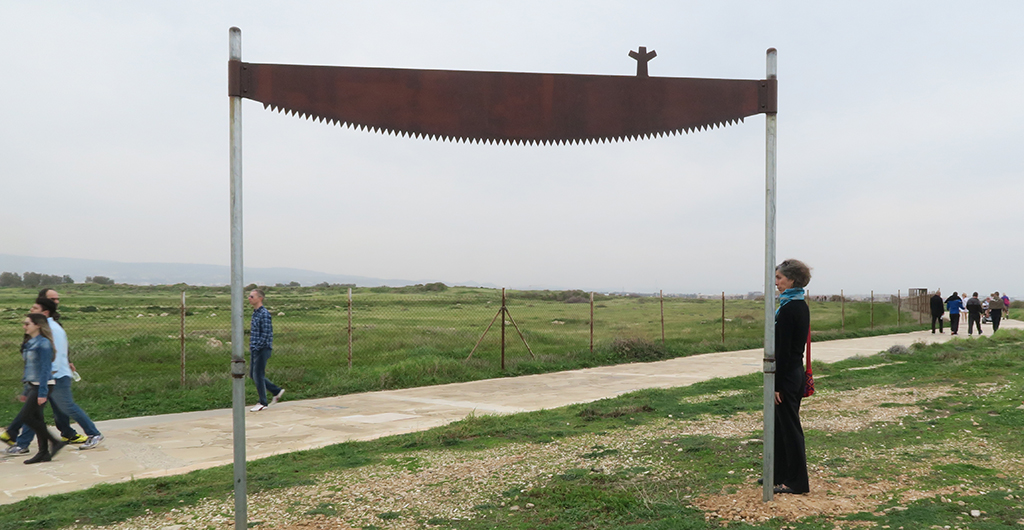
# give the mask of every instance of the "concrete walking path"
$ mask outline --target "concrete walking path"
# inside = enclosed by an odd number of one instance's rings
[[[726,378],[762,371],[762,349],[696,355],[658,362],[629,364],[510,378],[503,378],[399,390],[382,391],[300,401],[285,401],[258,413],[246,412],[247,456],[248,461],[282,453],[317,448],[346,441],[368,440],[390,435],[421,431],[465,418],[469,414],[503,414],[547,409],[612,397],[640,389],[677,387],[715,378]],[[216,410],[100,421],[96,424],[106,439],[98,448],[82,451],[70,445],[51,462],[23,466],[24,457],[4,457],[0,462],[0,472],[6,477],[0,490],[0,504],[10,504],[27,498],[86,489],[96,484],[180,474],[194,470],[229,464],[233,461],[232,414],[230,409]],[[952,339],[948,333],[935,335],[927,331],[813,343],[813,360],[830,363],[861,355],[870,356],[897,344],[908,346],[915,342],[945,342]],[[1024,329],[1024,321],[1002,321],[1005,328]],[[966,338],[966,326],[962,326],[960,338]]]

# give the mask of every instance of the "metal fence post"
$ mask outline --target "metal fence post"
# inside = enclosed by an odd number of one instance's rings
[[[347,309],[348,317],[347,340],[348,338],[348,369],[352,370],[352,347],[353,343],[352,314],[353,303],[352,294],[352,288],[348,287],[348,307]]]
[[[590,292],[590,352],[593,353],[594,343],[594,292]]]
[[[506,291],[504,287],[502,289],[502,296],[500,314],[501,312],[501,370],[505,371],[505,330],[506,326],[505,321],[507,315],[506,298]]]
[[[180,313],[180,368],[181,372],[180,377],[181,381],[180,382],[182,389],[185,385],[186,373],[185,330],[185,316],[186,311],[185,298],[186,297],[185,290],[182,290],[181,294]]]
[[[897,311],[897,327],[899,327],[901,323],[901,290],[898,290]]]
[[[845,334],[845,297],[841,288],[841,331]]]
[[[666,341],[665,336],[664,306],[663,291],[664,290],[660,290],[659,293],[660,307],[661,329],[662,341],[664,346]]]
[[[721,315],[722,313],[721,320],[721,336],[722,344],[725,345],[725,296],[723,290],[721,297]]]
[[[871,290],[870,293],[869,311],[870,315],[870,329],[872,330],[874,329],[873,310],[873,290]]]

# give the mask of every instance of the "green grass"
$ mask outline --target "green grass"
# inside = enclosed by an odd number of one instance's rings
[[[590,304],[588,292],[509,291],[508,308],[536,356],[532,357],[510,324],[506,329],[505,371],[500,368],[500,321],[494,325],[470,359],[470,353],[501,305],[500,290],[452,287],[441,293],[413,287],[353,289],[352,369],[348,365],[348,302],[345,288],[270,288],[267,303],[274,316],[274,354],[268,366],[268,378],[287,389],[289,400],[539,373],[757,347],[763,343],[763,303],[740,300],[726,301],[725,342],[722,338],[721,304],[718,300],[664,299],[665,341],[661,341],[661,306],[657,298],[595,296],[594,349],[590,351]],[[75,284],[61,287],[63,324],[70,337],[72,358],[84,379],[74,386],[76,399],[95,420],[230,407],[230,304],[228,288]],[[812,322],[817,340],[921,329],[916,323],[895,329],[896,315],[891,303],[873,305],[875,328],[871,329],[869,303],[846,303],[844,334],[840,303],[811,302]],[[0,388],[17,388],[20,375],[20,321],[37,293],[32,289],[0,288],[0,352]],[[183,288],[186,292],[184,384],[182,378],[180,302]],[[14,415],[20,404],[3,399],[0,414]],[[247,401],[256,400],[253,385],[247,385]]]
[[[852,432],[806,431],[809,466],[823,466],[834,476],[873,482],[907,473],[908,466],[924,471],[908,475],[909,482],[875,498],[876,508],[865,512],[806,518],[795,523],[774,519],[761,523],[732,523],[729,528],[778,529],[792,524],[801,529],[860,528],[860,522],[878,527],[928,528],[933,525],[980,529],[1018,528],[1024,513],[1024,477],[1019,473],[1024,452],[1019,436],[1024,430],[1024,333],[1004,330],[994,337],[917,347],[904,356],[880,355],[815,366],[821,394],[885,385],[919,391],[937,385],[952,386],[953,394],[916,402],[922,412]],[[439,527],[468,530],[487,529],[720,528],[689,503],[695,494],[731,493],[748,486],[760,469],[760,447],[735,438],[704,436],[657,437],[641,450],[643,454],[664,462],[674,473],[648,474],[645,467],[624,468],[606,475],[570,465],[549,478],[524,476],[534,487],[515,486],[476,506],[473,520],[452,520],[418,515],[415,511],[380,512],[376,526],[384,527],[391,518],[407,518]],[[414,473],[424,472],[423,460],[431,451],[453,450],[471,460],[480,451],[518,444],[546,444],[583,435],[622,431],[639,432],[639,427],[704,416],[728,418],[742,412],[757,413],[761,406],[760,373],[665,390],[645,390],[597,402],[510,416],[472,416],[449,425],[427,431],[271,457],[248,464],[249,493],[317,483],[321,476],[376,464]],[[170,477],[99,486],[80,492],[31,499],[0,508],[0,530],[19,528],[55,528],[72,523],[109,524],[151,511],[157,513],[195,504],[206,498],[230,498],[232,480],[230,466]],[[607,447],[595,445],[580,455],[589,463],[619,456]],[[330,515],[340,510],[330,503],[316,501],[302,509],[304,513]],[[934,493],[902,504],[893,497],[908,489]],[[534,509],[512,513],[508,506],[533,503]],[[963,517],[970,508],[984,511],[982,518]],[[879,369],[849,370],[881,364]],[[708,395],[718,399],[688,399]]]

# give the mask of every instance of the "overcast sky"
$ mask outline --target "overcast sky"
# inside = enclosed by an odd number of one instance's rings
[[[0,5],[0,198],[0,254],[144,262],[229,264],[228,28],[242,28],[242,59],[251,62],[443,69],[634,75],[636,62],[626,55],[640,45],[656,51],[651,76],[763,79],[767,47],[779,49],[778,258],[800,257],[814,268],[811,293],[893,292],[919,287],[1024,294],[1024,39],[1024,2],[959,2],[491,2],[476,0],[457,2],[5,2]],[[581,146],[485,146],[399,138],[303,120],[243,103],[245,265],[257,267],[293,267],[334,273],[455,283],[473,281],[517,287],[683,292],[745,292],[763,289],[765,120],[761,114],[735,126],[653,140]]]

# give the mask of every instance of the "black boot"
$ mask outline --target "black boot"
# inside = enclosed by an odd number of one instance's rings
[[[34,456],[24,461],[24,464],[33,464],[41,462],[47,462],[51,461],[51,456],[49,452],[44,451],[40,451]]]

